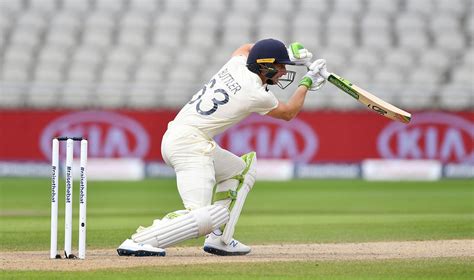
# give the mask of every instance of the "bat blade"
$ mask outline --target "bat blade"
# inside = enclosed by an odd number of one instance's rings
[[[328,81],[366,106],[370,109],[379,114],[390,119],[399,121],[403,123],[409,123],[411,119],[411,114],[383,100],[363,89],[353,84],[349,81],[331,72],[327,78]]]

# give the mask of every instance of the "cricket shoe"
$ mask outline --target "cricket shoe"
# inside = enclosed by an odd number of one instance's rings
[[[137,243],[130,239],[126,239],[117,249],[117,252],[119,256],[134,256],[138,257],[155,256],[164,256],[166,255],[166,251],[164,249],[152,246],[148,244]]]
[[[221,239],[221,235],[220,231],[216,233],[215,231],[206,236],[203,249],[205,252],[221,256],[228,256],[245,255],[251,252],[251,248],[250,247],[234,239],[233,238],[229,244],[225,244]]]

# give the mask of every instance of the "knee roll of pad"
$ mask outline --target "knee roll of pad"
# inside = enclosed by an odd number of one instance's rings
[[[167,218],[160,221],[156,222],[150,227],[144,228],[132,236],[133,241],[150,245],[161,248],[165,248],[188,239],[194,238],[205,235],[211,232],[215,229],[227,223],[229,219],[229,213],[227,209],[219,205],[212,205],[193,210],[186,213],[181,212],[181,215],[172,215]]]
[[[247,185],[251,189],[253,186],[256,180],[257,172],[257,159],[255,151],[250,153],[246,154],[243,158],[245,161],[247,166],[243,173],[244,177],[244,181],[243,184]]]

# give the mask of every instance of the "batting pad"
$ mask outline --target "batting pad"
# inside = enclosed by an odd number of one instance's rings
[[[132,240],[136,242],[150,245],[161,248],[165,248],[183,241],[205,235],[211,232],[215,229],[227,223],[229,219],[229,213],[227,209],[218,205],[211,205],[183,213],[185,211],[179,211],[181,215],[173,216],[154,223],[151,227],[144,228],[132,236]]]
[[[230,243],[233,237],[235,231],[235,227],[237,223],[247,196],[254,184],[256,179],[256,174],[257,158],[255,152],[251,152],[241,157],[246,163],[246,167],[240,176],[239,180],[239,184],[236,191],[230,196],[232,200],[229,207],[230,211],[229,220],[226,225],[223,231],[222,237],[222,241],[226,244]],[[218,185],[217,191],[219,191],[219,187]],[[237,193],[235,198],[235,192]]]

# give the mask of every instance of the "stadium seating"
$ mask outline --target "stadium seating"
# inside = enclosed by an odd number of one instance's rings
[[[61,0],[0,0],[0,108],[16,107],[47,108],[55,107],[78,108],[104,107],[111,108],[127,107],[138,108],[179,108],[228,60],[233,50],[242,44],[267,37],[275,37],[286,42],[300,41],[318,57],[326,58],[329,69],[390,101],[401,101],[397,104],[419,109],[442,108],[448,110],[474,108],[474,86],[472,81],[474,60],[474,0],[265,0]],[[308,95],[305,109],[349,109],[362,108],[332,86],[325,86],[318,95]],[[287,98],[296,87],[296,82],[285,91],[274,89],[280,98]],[[305,73],[304,67],[298,67],[298,78]]]

